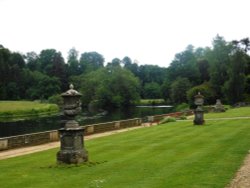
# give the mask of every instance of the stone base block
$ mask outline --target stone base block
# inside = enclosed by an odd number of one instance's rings
[[[57,154],[57,162],[60,164],[64,163],[69,164],[79,164],[85,162],[89,161],[88,160],[88,155],[87,151],[83,150],[81,151],[59,151]]]
[[[202,125],[206,122],[203,120],[195,120],[193,121],[194,125]]]
[[[63,128],[59,130],[60,136],[61,146],[60,150],[57,154],[57,159],[58,163],[73,164],[77,164],[88,161],[88,154],[84,147],[84,128],[79,127],[76,127],[72,128]]]

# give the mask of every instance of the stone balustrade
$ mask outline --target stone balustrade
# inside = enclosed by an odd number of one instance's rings
[[[33,146],[46,143],[57,141],[59,141],[59,137],[58,130],[51,130],[53,131],[48,131],[29,134],[14,136],[2,138],[0,138],[0,151],[3,150],[11,149],[29,146]],[[105,123],[95,124],[84,126],[85,128],[85,135],[89,135],[99,133],[115,130],[127,128],[131,127],[140,126],[141,124],[141,120],[140,118],[137,118],[133,119],[119,121],[109,122]]]

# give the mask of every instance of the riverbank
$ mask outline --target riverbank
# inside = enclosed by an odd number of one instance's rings
[[[0,101],[0,122],[8,122],[24,120],[30,119],[36,117],[41,117],[54,115],[58,113],[59,113],[59,108],[57,105],[53,104],[47,104],[38,102],[24,101]]]

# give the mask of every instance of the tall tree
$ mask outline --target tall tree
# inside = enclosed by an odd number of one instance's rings
[[[58,77],[61,83],[61,90],[66,90],[68,87],[67,75],[65,63],[63,58],[61,54],[61,52],[58,52],[54,49],[49,49],[45,50],[42,50],[39,56],[39,60],[41,65],[41,71],[47,75],[53,77]]]
[[[182,52],[175,55],[175,58],[170,65],[167,70],[168,74],[167,75],[169,80],[172,81],[176,80],[179,77],[187,78],[191,82],[195,85],[200,83],[200,74],[197,65],[197,60],[194,53],[194,47],[191,45],[189,45],[186,49],[186,50]]]
[[[127,56],[122,59],[122,63],[124,64],[124,68],[125,68],[131,71],[135,76],[139,77],[139,67],[137,63],[136,62],[132,62],[131,58],[130,58]]]
[[[156,65],[141,65],[139,68],[139,77],[142,83],[142,86],[144,86],[144,84],[152,82],[155,82],[161,85],[163,82],[165,78],[165,68],[162,68]]]
[[[232,45],[228,44],[224,39],[224,38],[218,35],[217,35],[213,41],[213,49],[207,52],[206,57],[210,64],[210,68],[209,70],[210,76],[210,80],[214,89],[216,93],[217,98],[223,98],[223,96],[224,96],[222,91],[224,83],[228,80],[228,69],[230,60],[229,56],[232,50]]]
[[[168,80],[166,78],[165,80],[161,86],[161,95],[165,101],[169,103],[170,101],[171,95],[170,97],[171,91],[171,83],[173,83]]]
[[[112,68],[108,67],[102,68],[91,72],[86,75],[81,75],[77,80],[81,80],[81,92],[83,95],[82,100],[85,105],[90,104],[88,103],[94,102],[98,104],[103,108],[116,107],[120,107],[130,105],[134,103],[135,101],[139,99],[139,82],[137,78],[129,71],[118,66]]]
[[[146,83],[143,89],[143,98],[148,99],[157,99],[161,98],[161,88],[159,84],[155,82],[150,82],[152,83]]]
[[[26,95],[31,99],[49,99],[47,98],[53,95],[58,94],[61,92],[60,85],[61,84],[58,78],[54,77],[51,77],[41,73],[42,72],[35,71],[30,73],[29,77],[30,75],[29,81],[30,79],[30,85],[26,92]]]
[[[244,38],[240,40],[240,42],[243,46],[244,52],[247,53],[248,51],[249,49],[250,51],[250,42],[249,38]]]
[[[26,55],[27,67],[32,71],[38,71],[40,70],[39,57],[35,52],[28,52]]]
[[[69,73],[71,76],[75,75],[79,75],[81,73],[80,70],[80,65],[78,59],[78,51],[74,48],[73,48],[69,50],[68,55],[68,63],[67,61],[69,68]]]
[[[244,93],[246,81],[245,71],[246,63],[246,52],[236,47],[236,48],[232,54],[230,56],[230,65],[228,69],[229,80],[225,82],[224,87],[225,95],[227,98],[229,103],[234,104],[234,103],[243,101],[244,97]]]
[[[190,81],[186,78],[183,78],[179,77],[171,84],[171,88],[170,93],[171,101],[175,104],[186,103],[187,101],[187,92],[191,87]]]
[[[9,64],[11,53],[9,50],[3,47],[1,47],[0,50],[0,73],[1,77],[0,82],[0,99],[8,99],[6,88],[6,87],[8,83],[11,79],[10,65]]]
[[[121,62],[122,62],[119,58],[116,58],[112,59],[113,60],[109,63],[108,63],[106,67],[110,69],[112,69],[116,67],[121,67]]]
[[[104,67],[104,57],[100,54],[96,52],[86,52],[82,54],[81,53],[80,62],[80,68],[81,72],[87,73],[93,71],[94,71],[100,68]]]
[[[210,80],[209,69],[209,62],[205,59],[201,59],[197,61],[197,65],[199,70],[200,75],[201,83],[206,82]]]
[[[25,67],[25,62],[23,56],[19,53],[15,52],[11,54],[10,61],[10,65],[12,66],[16,65],[21,69]]]

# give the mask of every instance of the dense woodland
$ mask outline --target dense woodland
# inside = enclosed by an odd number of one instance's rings
[[[239,102],[250,102],[250,56],[247,54],[250,49],[250,42],[248,38],[240,39],[242,40],[227,41],[222,37],[217,35],[213,40],[212,47],[200,48],[195,48],[190,44],[185,50],[176,54],[174,59],[169,66],[165,68],[154,65],[139,65],[131,60],[128,56],[121,59],[115,58],[110,62],[104,65],[105,58],[97,52],[85,52],[81,54],[74,48],[69,50],[67,60],[65,60],[60,52],[54,49],[47,49],[43,50],[38,54],[31,52],[24,54],[13,52],[0,44],[0,100],[34,100],[38,99],[55,101],[60,99],[59,94],[67,90],[69,83],[73,83],[77,89],[83,94],[82,99],[83,105],[94,104],[103,108],[107,107],[121,107],[132,105],[141,98],[150,99],[164,98],[167,104],[173,104],[188,103],[192,105],[194,95],[199,91],[204,95],[206,104],[214,104],[218,97],[225,103],[232,104]],[[157,64],[157,62],[152,62],[152,64]]]

